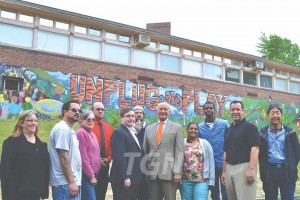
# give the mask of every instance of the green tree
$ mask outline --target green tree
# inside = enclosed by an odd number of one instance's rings
[[[286,38],[282,38],[276,34],[272,34],[267,37],[265,33],[262,33],[262,34],[259,38],[260,41],[257,46],[259,54],[260,52],[262,56],[262,57],[271,60],[295,66],[300,66],[300,50],[299,46],[295,43],[293,44],[290,40]]]

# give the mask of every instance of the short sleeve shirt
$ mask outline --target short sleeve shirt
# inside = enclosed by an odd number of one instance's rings
[[[50,186],[59,186],[69,184],[62,170],[61,169],[57,149],[65,150],[69,152],[69,158],[71,166],[72,173],[75,181],[77,185],[81,185],[82,171],[82,166],[80,153],[79,148],[79,144],[75,132],[66,122],[62,120],[54,126],[50,134],[50,148],[49,150],[51,163],[50,168]]]
[[[255,126],[249,122],[244,118],[238,123],[234,125],[231,125],[225,135],[224,150],[225,153],[226,151],[226,160],[230,165],[230,163],[241,162],[249,162],[250,160],[251,147],[259,146],[260,144],[259,132],[256,126]]]

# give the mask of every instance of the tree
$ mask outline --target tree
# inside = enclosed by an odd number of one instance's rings
[[[298,45],[295,43],[294,45],[290,40],[286,38],[282,38],[275,34],[271,34],[268,38],[265,33],[262,33],[262,34],[259,38],[260,41],[257,46],[259,54],[260,53],[261,53],[263,58],[266,58],[270,60],[276,61],[295,66],[299,66],[300,68],[300,49]]]

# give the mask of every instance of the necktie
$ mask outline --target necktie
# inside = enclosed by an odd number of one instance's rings
[[[164,123],[162,122],[160,122],[160,123],[157,130],[156,137],[157,144],[160,144],[161,142],[162,135],[163,131],[163,127]]]
[[[103,123],[99,121],[98,125],[99,123],[100,136],[101,140],[100,143],[101,141],[100,148],[100,152],[101,158],[106,158],[105,147],[105,141],[104,132],[102,124]]]

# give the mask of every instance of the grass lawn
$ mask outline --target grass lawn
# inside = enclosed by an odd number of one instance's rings
[[[49,144],[48,142],[49,140],[49,136],[50,132],[53,127],[59,120],[57,117],[56,119],[42,120],[39,121],[39,131],[41,138]],[[0,156],[2,152],[2,144],[5,139],[11,134],[13,127],[16,122],[16,120],[0,120]],[[258,184],[257,198],[264,198],[264,194],[262,190],[262,187],[261,182],[258,177],[257,181],[258,180],[257,184]],[[300,181],[297,181],[296,189],[295,192],[297,196],[300,196]],[[107,198],[108,200],[112,199],[112,192],[110,186],[107,193]],[[298,175],[300,178],[300,165],[298,165]],[[74,127],[75,131],[77,129],[79,125],[77,123]],[[177,199],[180,199],[179,194]]]

